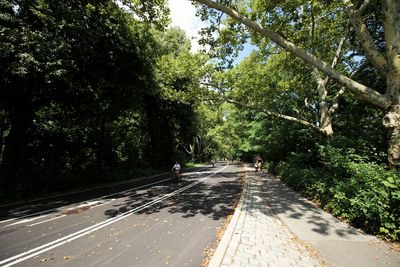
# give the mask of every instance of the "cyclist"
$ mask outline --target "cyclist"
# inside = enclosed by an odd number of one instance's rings
[[[181,167],[178,161],[177,160],[175,164],[172,168],[171,171],[174,171],[175,176],[178,178],[180,178],[181,174]]]
[[[255,168],[256,166],[256,172],[260,171],[261,173],[262,171],[262,165],[263,161],[261,157],[258,155],[256,157]]]

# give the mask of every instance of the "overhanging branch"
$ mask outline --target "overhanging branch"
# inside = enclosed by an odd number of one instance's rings
[[[230,16],[246,26],[250,29],[255,31],[268,38],[287,51],[292,53],[303,60],[307,63],[317,68],[328,76],[335,80],[340,84],[344,86],[361,98],[381,108],[388,108],[391,104],[390,98],[381,94],[375,90],[359,83],[341,74],[335,70],[325,62],[321,60],[314,55],[299,47],[289,41],[277,33],[269,29],[265,28],[229,7],[210,0],[193,0],[196,2],[204,4],[210,8],[218,10]]]
[[[242,103],[239,102],[231,99],[224,99],[226,102],[242,107],[257,111],[267,115],[293,122],[300,124],[307,127],[311,128],[324,135],[328,135],[327,134],[324,130],[313,124],[305,120],[304,120],[290,116],[281,114],[276,112],[265,109],[260,108]]]

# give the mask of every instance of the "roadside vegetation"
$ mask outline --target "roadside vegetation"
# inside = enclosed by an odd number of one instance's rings
[[[399,19],[399,6],[390,1],[220,1],[196,0],[199,16],[210,24],[203,31],[201,43],[207,45],[206,51],[192,52],[189,39],[179,28],[169,27],[167,1],[121,1],[126,4],[123,8],[119,1],[65,1],[42,0],[22,1],[5,0],[0,2],[0,199],[5,202],[162,172],[170,169],[176,160],[187,166],[222,158],[249,161],[258,153],[265,160],[268,171],[279,176],[285,182],[340,218],[370,233],[395,241],[400,240],[400,72],[399,29],[393,26]],[[238,52],[249,43],[253,44],[254,50],[238,64],[232,64]]]

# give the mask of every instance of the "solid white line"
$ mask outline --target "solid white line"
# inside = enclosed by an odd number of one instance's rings
[[[169,178],[159,181],[155,182],[137,187],[121,191],[107,195],[106,195],[96,198],[90,200],[94,201],[100,199],[101,199],[115,195],[116,195],[129,191],[139,189],[144,187],[149,186],[156,184],[161,183],[165,181],[171,180],[173,178]],[[72,205],[67,205],[69,206],[64,206],[52,209],[34,213],[25,215],[20,217],[12,218],[2,221],[0,221],[0,223],[3,223],[16,220],[19,219],[23,219],[31,216],[44,214],[45,213],[49,213],[55,211],[57,211],[66,207],[70,206]],[[79,204],[87,202],[89,200],[85,200],[85,201],[73,204],[75,205],[79,205]],[[11,225],[6,225],[2,227],[7,227],[15,224],[9,224]],[[40,215],[39,217],[35,217],[37,218],[41,218]],[[22,212],[17,212],[20,213],[24,213]]]
[[[4,223],[12,221],[18,219],[16,218],[12,218],[8,219],[0,221],[0,223]]]
[[[61,238],[40,246],[1,261],[0,264],[10,262],[2,267],[11,266],[30,258],[57,247],[72,241],[78,238],[86,235],[100,229],[113,223],[123,219],[137,212],[147,208],[155,204],[173,196],[194,186],[206,180],[210,177],[216,174],[225,169],[228,165],[214,173],[197,181],[183,187],[177,190],[149,202],[117,216],[91,226]],[[11,261],[15,259],[18,260]]]
[[[55,220],[66,216],[67,215],[59,215],[61,216],[54,217],[47,220],[46,220],[32,224],[26,226],[30,227],[41,224],[47,222]]]
[[[26,219],[13,223],[3,226],[3,228],[4,228],[15,225],[20,224],[21,224],[33,221],[44,217],[48,216],[48,214],[44,215],[42,215],[38,217],[27,219]]]

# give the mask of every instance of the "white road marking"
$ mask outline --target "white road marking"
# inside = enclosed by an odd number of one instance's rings
[[[143,185],[135,188],[132,188],[118,192],[106,195],[93,199],[91,199],[91,201],[95,201],[99,199],[103,199],[112,196],[127,192],[133,190],[139,189],[144,187],[149,186],[167,181],[172,179],[173,178],[168,178],[160,181],[155,182],[148,184]],[[39,215],[47,213],[56,212],[60,210],[66,210],[62,208],[65,208],[69,206],[63,206],[65,207],[60,207],[52,209],[34,213],[26,215],[20,217],[12,218],[2,221],[0,221],[0,223],[4,223],[20,219],[22,219],[36,215]],[[3,228],[4,228],[17,224],[19,224],[19,222],[3,226]],[[43,216],[39,216],[37,217],[32,217],[30,221],[41,218]],[[24,212],[17,212],[13,215],[19,214]],[[87,202],[87,200],[83,201],[85,202],[76,203],[78,204]],[[70,209],[73,209],[77,207],[74,207]],[[116,199],[111,199],[114,200]],[[50,214],[45,214],[48,215]],[[23,221],[26,222],[28,221]]]
[[[11,226],[25,223],[33,221],[44,217],[48,216],[48,214],[46,215],[42,215],[38,217],[31,218],[22,220],[11,224],[9,224],[5,226],[2,227],[5,228]]]
[[[94,202],[95,202],[99,199],[103,199],[112,196],[116,195],[130,191],[139,189],[145,187],[164,182],[172,179],[174,178],[169,178],[165,179],[148,184],[143,185],[135,188],[132,188],[114,193],[106,195],[94,199],[88,200]],[[19,217],[7,219],[7,220],[0,221],[0,223],[4,223],[20,219],[26,218],[31,216],[54,212],[55,211],[59,211],[59,210],[63,211],[66,209],[62,209],[69,206],[63,206],[65,207],[61,207],[43,211],[30,214]],[[208,174],[213,172],[192,172],[190,173],[184,173],[183,176],[190,174]],[[37,219],[41,218],[44,216],[39,216],[34,218],[32,217],[29,221],[25,221],[21,222],[22,223],[28,222]],[[5,228],[14,225],[19,224],[21,223],[20,222],[11,224],[9,224],[2,227]],[[110,201],[106,203],[102,203],[98,205],[94,207],[98,207],[108,203],[115,200],[115,198]],[[82,204],[78,206],[78,208],[88,202],[86,201],[84,202],[80,202],[84,204]],[[24,212],[22,211],[18,212],[15,212],[14,215],[19,214]],[[69,209],[66,210],[72,210],[76,208],[77,207],[73,207]],[[50,214],[45,214],[48,215]]]
[[[16,220],[18,218],[9,218],[11,219],[1,220],[0,223],[5,223]]]
[[[47,251],[65,244],[70,242],[80,237],[84,236],[118,221],[119,221],[135,213],[145,209],[151,206],[186,190],[206,180],[210,177],[220,172],[229,166],[227,164],[226,166],[210,175],[196,181],[179,189],[149,202],[133,209],[106,220],[76,232],[53,241],[30,250],[0,261],[0,265],[5,264],[3,267],[11,266],[40,254]]]
[[[60,215],[55,217],[42,221],[32,224],[26,225],[29,227],[30,227],[41,224],[47,222],[55,220],[66,216],[67,215]]]
[[[91,202],[84,204],[78,206],[77,208],[80,208],[88,206],[93,207],[98,207],[109,203],[115,200],[116,199],[111,199],[108,201],[97,201]],[[68,215],[63,214],[46,220],[31,224],[30,224],[26,226],[30,227],[54,220],[67,216]],[[65,212],[76,209],[74,208],[69,208],[71,209],[66,209]]]

